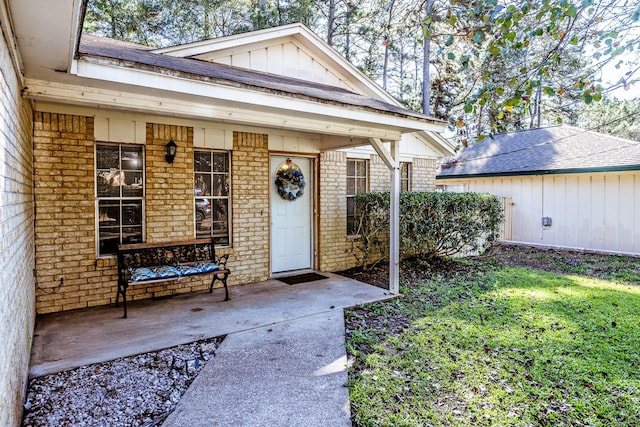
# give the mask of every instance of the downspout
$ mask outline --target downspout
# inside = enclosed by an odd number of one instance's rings
[[[399,141],[391,141],[390,152],[385,148],[381,140],[377,138],[371,138],[370,141],[372,146],[381,158],[390,171],[391,184],[390,195],[390,221],[389,240],[390,244],[389,267],[389,290],[391,294],[399,295],[399,212],[400,188],[399,147]]]

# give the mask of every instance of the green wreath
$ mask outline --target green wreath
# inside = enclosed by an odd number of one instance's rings
[[[293,201],[300,197],[304,194],[304,189],[306,185],[303,174],[299,167],[290,160],[292,159],[288,159],[277,169],[275,183],[280,197],[286,200]]]

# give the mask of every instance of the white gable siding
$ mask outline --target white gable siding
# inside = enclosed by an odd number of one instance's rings
[[[640,172],[610,172],[606,173],[563,174],[557,175],[480,178],[459,180],[453,179],[439,179],[438,185],[449,185],[463,184],[467,191],[491,193],[501,197],[511,197],[513,201],[512,241],[593,250],[640,254]],[[550,227],[542,227],[542,217],[550,217],[553,223]]]
[[[348,77],[315,59],[313,55],[305,48],[290,38],[285,38],[271,41],[259,45],[255,44],[247,47],[225,49],[193,56],[191,58],[243,68],[255,71],[265,72],[317,83],[334,86],[354,91],[356,87],[348,83]]]

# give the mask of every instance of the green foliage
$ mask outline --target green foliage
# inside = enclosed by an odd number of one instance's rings
[[[352,233],[357,236],[352,242],[352,252],[358,263],[363,269],[367,269],[378,261],[388,256],[389,250],[389,208],[390,204],[389,193],[383,192],[359,193],[355,198],[355,228]]]
[[[571,117],[571,123],[578,126],[585,128],[631,140],[640,141],[640,99],[630,100],[621,100],[614,98],[605,98],[600,102],[584,106]]]
[[[503,220],[502,205],[495,195],[471,193],[416,192],[407,192],[400,195],[400,250],[402,258],[415,257],[427,260],[451,256],[467,252],[484,251],[497,239],[500,225]],[[352,251],[360,266],[366,268],[389,255],[389,192],[371,192],[357,195],[355,199],[356,229],[354,233],[359,237],[354,239]]]
[[[618,84],[628,88],[633,81],[637,82],[639,68],[633,60],[634,55],[623,56],[624,53],[637,51],[640,46],[640,35],[626,29],[638,27],[638,4],[634,2],[612,0],[601,4],[592,1],[550,0],[535,2],[513,2],[506,7],[493,0],[480,0],[474,9],[479,20],[493,23],[484,34],[491,32],[489,37],[468,36],[464,41],[472,55],[471,61],[461,64],[460,71],[468,70],[470,77],[467,81],[473,82],[464,101],[464,111],[469,117],[464,120],[473,130],[472,134],[480,135],[538,126],[554,121],[562,122],[580,105],[579,100],[586,104],[597,103],[602,97],[603,88],[597,83],[605,64],[617,62],[616,66],[628,70]]]
[[[497,239],[500,225],[503,220],[502,204],[495,195],[474,193],[418,192],[410,192],[401,194],[400,212],[400,246],[403,257],[418,257],[426,260],[451,256],[467,252],[484,251]]]

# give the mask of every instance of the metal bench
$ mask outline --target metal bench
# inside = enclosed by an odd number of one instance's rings
[[[118,287],[115,305],[118,306],[120,294],[122,295],[124,310],[124,318],[127,318],[127,305],[126,294],[128,286],[178,280],[187,277],[209,274],[213,275],[209,290],[211,294],[216,280],[221,280],[225,290],[225,301],[229,300],[227,281],[230,271],[226,266],[228,254],[217,257],[215,253],[215,247],[213,239],[201,239],[152,243],[123,244],[119,245],[117,254],[118,262]]]

